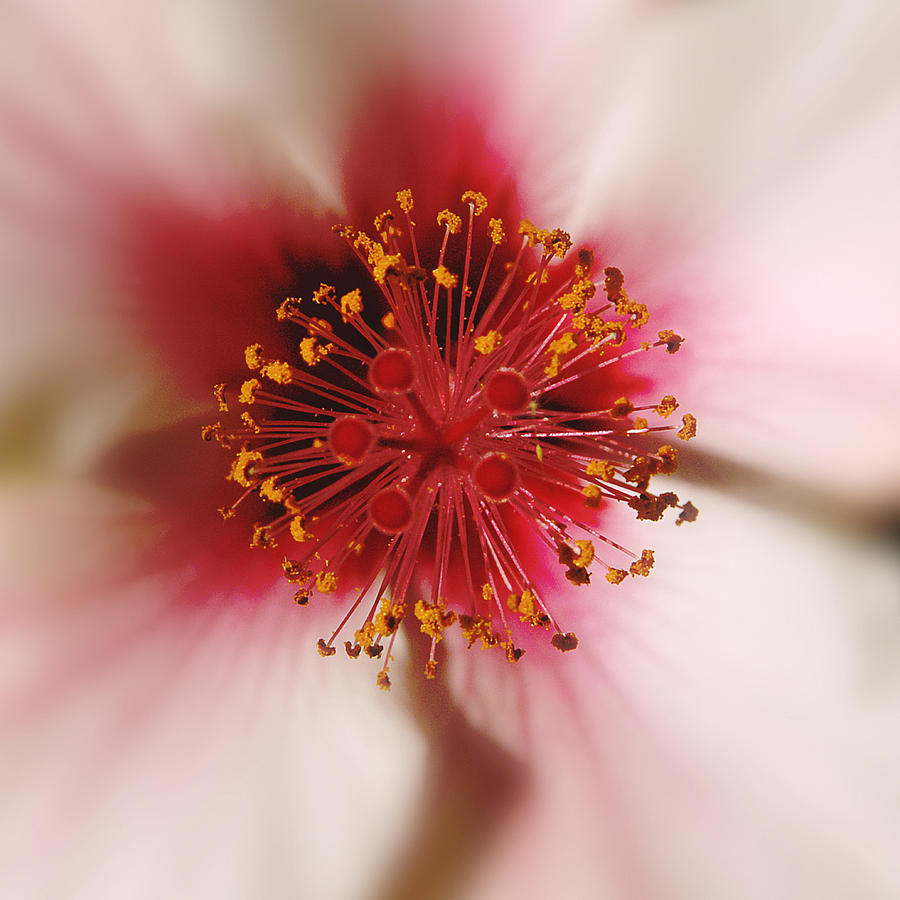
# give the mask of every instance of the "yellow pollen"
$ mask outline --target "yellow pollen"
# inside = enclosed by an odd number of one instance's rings
[[[394,330],[396,327],[396,318],[392,312],[389,312],[382,317],[381,322],[384,328],[388,330]]]
[[[403,259],[401,254],[383,254],[374,258],[374,262],[370,259],[373,269],[373,277],[377,284],[383,284],[388,274],[397,274],[403,272]]]
[[[332,286],[327,284],[321,283],[319,288],[314,293],[312,297],[312,301],[320,305],[328,305],[335,297],[335,288]]]
[[[382,636],[389,636],[396,631],[400,623],[407,613],[407,608],[405,604],[401,603],[394,604],[386,598],[382,600],[379,611],[374,619],[375,627]]]
[[[355,316],[360,314],[363,308],[362,298],[360,289],[357,288],[341,297],[340,304],[341,313],[344,323],[349,322],[351,317]]]
[[[534,247],[538,242],[538,230],[534,224],[528,219],[521,219],[518,229],[518,233],[526,238],[529,246]]]
[[[491,241],[496,245],[502,244],[506,236],[503,227],[502,219],[498,218],[491,218],[489,221],[489,232]]]
[[[442,639],[444,629],[452,625],[456,618],[455,613],[446,609],[443,602],[439,600],[433,605],[427,603],[421,599],[416,602],[414,609],[415,616],[421,623],[420,630],[436,642]]]
[[[518,614],[521,622],[528,624],[534,627],[547,627],[550,622],[549,617],[542,611],[537,603],[535,594],[530,590],[526,589],[519,598],[512,594],[507,598],[507,606]]]
[[[596,485],[591,484],[583,487],[582,489],[582,493],[585,497],[585,507],[596,509],[601,505],[601,498],[602,494],[600,490]]]
[[[226,383],[216,384],[214,388],[214,395],[218,403],[218,408],[220,412],[228,412],[228,406],[223,394],[226,388]]]
[[[385,231],[385,226],[394,218],[393,214],[389,209],[376,216],[373,223],[376,231],[380,233]]]
[[[610,414],[616,418],[622,418],[627,416],[633,411],[634,407],[633,403],[626,398],[622,397],[615,401],[610,410]]]
[[[363,648],[367,650],[373,647],[378,641],[379,633],[373,621],[366,621],[362,627],[355,632],[354,637],[356,642]]]
[[[573,543],[580,549],[580,554],[572,560],[572,565],[579,568],[586,568],[593,561],[595,554],[595,549],[591,540],[577,540]]]
[[[293,315],[298,313],[302,302],[300,298],[292,297],[287,297],[276,310],[276,317],[279,322],[285,321]]]
[[[607,581],[612,584],[619,584],[628,576],[628,572],[626,570],[614,568],[610,568],[606,574]]]
[[[654,551],[645,548],[642,552],[640,560],[633,562],[630,567],[630,573],[634,576],[638,576],[647,577],[654,564]]]
[[[268,532],[268,527],[257,523],[253,527],[250,543],[250,547],[254,549],[261,548],[273,548],[277,546],[276,541],[271,538]]]
[[[244,487],[249,488],[253,486],[252,482],[248,479],[247,469],[257,462],[261,462],[263,458],[261,452],[242,449],[238,453],[231,467],[228,478],[234,481]]]
[[[264,361],[262,355],[263,348],[261,344],[256,343],[249,346],[245,349],[245,361],[248,369],[253,370],[259,369],[263,365]]]
[[[657,454],[660,460],[658,471],[663,474],[670,475],[674,473],[678,467],[678,452],[676,448],[670,445],[663,445],[658,449]]]
[[[471,204],[474,208],[474,214],[477,216],[481,215],[487,207],[487,200],[485,196],[479,192],[468,190],[462,194],[462,202]]]
[[[316,588],[320,593],[333,593],[337,587],[337,578],[336,573],[326,570],[317,573],[315,580]]]
[[[414,204],[412,193],[410,189],[404,189],[397,192],[396,199],[399,204],[402,211],[407,214],[412,211]]]
[[[494,598],[494,591],[490,584],[486,583],[482,585],[482,598],[486,601],[491,602]]]
[[[499,331],[492,329],[485,334],[474,339],[474,344],[476,351],[482,355],[488,355],[496,350],[502,340],[502,336]]]
[[[450,233],[455,234],[459,232],[462,222],[460,217],[448,209],[445,209],[437,214],[437,224],[446,226]]]
[[[271,476],[264,480],[260,486],[259,492],[261,497],[275,503],[280,503],[284,500],[285,492],[276,486],[277,476]]]
[[[572,238],[568,233],[561,229],[556,228],[551,231],[542,233],[542,242],[547,251],[560,258],[565,257],[572,245]]]
[[[586,475],[593,477],[598,476],[604,481],[612,481],[616,475],[616,468],[611,462],[600,460],[591,460],[586,467]]]
[[[667,418],[677,409],[679,405],[675,397],[671,395],[666,395],[661,399],[659,403],[655,408],[656,413],[663,418]]]
[[[671,330],[664,330],[657,333],[660,343],[666,345],[667,352],[674,353],[678,351],[684,339]]]
[[[449,290],[457,286],[458,280],[457,276],[453,275],[443,264],[432,271],[435,279],[439,285]]]
[[[260,425],[257,423],[249,413],[245,411],[246,412],[241,413],[241,420],[244,425],[255,434],[260,433],[261,429]]]
[[[296,515],[291,519],[290,528],[290,532],[293,539],[299,543],[304,543],[314,539],[315,535],[311,532],[305,529],[304,524],[304,517],[301,515]]]
[[[333,350],[334,345],[330,343],[323,345],[319,345],[317,338],[311,336],[303,339],[300,343],[300,353],[303,360],[311,367],[316,365]]]
[[[376,677],[376,683],[381,690],[390,691],[391,687],[391,683],[388,671],[385,669],[379,671]]]
[[[291,383],[291,368],[286,362],[275,361],[263,366],[261,370],[262,375],[279,384],[287,384]]]
[[[633,424],[633,431],[639,431],[646,430],[649,426],[648,419],[641,417],[636,417]]]
[[[255,401],[255,392],[261,388],[261,383],[258,379],[254,378],[243,382],[238,399],[241,404],[252,405]]]
[[[697,435],[697,419],[691,414],[687,414],[682,417],[683,427],[676,433],[679,438],[686,441],[691,439]]]

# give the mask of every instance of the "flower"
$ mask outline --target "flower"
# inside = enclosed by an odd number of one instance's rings
[[[279,305],[275,318],[301,327],[298,364],[267,357],[258,342],[244,349],[250,376],[228,396],[225,382],[214,388],[220,413],[243,410],[230,426],[221,421],[202,427],[204,440],[217,440],[234,455],[228,478],[243,489],[235,502],[219,510],[228,520],[251,499],[263,500],[265,520],[253,525],[251,547],[274,548],[285,534],[302,546],[282,563],[286,579],[297,588],[294,602],[306,606],[313,592],[332,595],[361,558],[363,567],[356,597],[330,637],[317,642],[322,657],[335,655],[334,641],[360,606],[369,610],[345,648],[349,657],[380,657],[388,640],[378,684],[387,689],[392,648],[403,618],[412,611],[431,642],[425,673],[435,677],[437,644],[457,620],[470,646],[500,647],[511,663],[523,657],[519,624],[553,629],[551,644],[562,652],[577,648],[576,634],[564,631],[552,612],[549,547],[572,586],[587,586],[595,562],[611,584],[651,573],[654,551],[631,552],[604,534],[596,512],[604,502],[625,503],[642,519],[658,521],[667,508],[680,507],[677,524],[696,520],[697,509],[670,491],[651,491],[651,476],[676,472],[678,451],[670,445],[638,446],[638,437],[673,431],[684,441],[696,435],[696,418],[688,412],[679,426],[647,424],[647,414],[666,420],[679,405],[671,394],[640,408],[624,398],[597,402],[618,385],[612,366],[653,350],[677,353],[684,339],[667,328],[628,347],[627,329],[637,331],[649,321],[648,308],[628,296],[620,269],[603,269],[605,300],[594,304],[593,252],[582,247],[570,272],[552,264],[567,257],[573,241],[562,229],[540,230],[524,219],[518,250],[506,265],[494,255],[506,240],[502,218],[491,218],[482,237],[474,226],[489,205],[485,195],[469,190],[460,199],[468,208],[467,224],[449,208],[439,212],[434,236],[413,222],[414,195],[406,188],[397,193],[403,222],[390,209],[375,216],[376,239],[350,226],[336,226],[380,291],[380,307],[356,287],[339,296],[333,285],[321,283],[308,302],[290,296]],[[624,558],[627,569],[610,565],[593,542]],[[463,244],[462,258],[451,263],[454,234]],[[483,265],[473,262],[482,243],[487,243]],[[435,268],[427,263],[429,243],[435,246]],[[525,250],[540,247],[533,263]]]
[[[898,203],[891,196],[895,124],[878,103],[893,91],[895,56],[888,10],[865,22],[850,11],[761,6],[523,9],[444,12],[436,29],[431,5],[335,6],[312,17],[304,7],[217,7],[212,20],[193,4],[173,9],[184,57],[156,29],[159,7],[59,8],[36,3],[11,15],[2,111],[11,149],[3,165],[5,208],[16,217],[3,253],[14,338],[3,349],[4,456],[15,466],[3,489],[4,609],[10,651],[3,654],[4,769],[12,774],[3,821],[11,890],[23,897],[182,894],[360,896],[398,859],[397,884],[441,888],[449,874],[469,879],[469,896],[535,895],[564,887],[568,896],[895,894],[896,681],[890,636],[897,564],[849,523],[896,507],[891,401],[896,393],[890,240]],[[333,253],[319,236],[322,212],[340,208],[355,222],[418,169],[432,186],[416,202],[438,208],[472,184],[486,155],[495,179],[483,189],[503,202],[503,163],[514,169],[520,198],[541,221],[565,221],[627,271],[631,290],[690,336],[671,375],[703,423],[701,451],[680,468],[704,513],[686,549],[685,528],[657,532],[658,570],[642,591],[578,614],[579,652],[509,665],[486,654],[448,653],[447,682],[398,679],[392,698],[379,697],[358,665],[318,660],[268,572],[215,517],[223,483],[195,436],[210,384],[227,378],[253,332],[270,354],[281,349],[271,312],[299,268],[328,268]],[[407,649],[419,670],[426,654],[413,642]],[[411,821],[424,784],[422,824]],[[452,169],[461,184],[437,184]]]

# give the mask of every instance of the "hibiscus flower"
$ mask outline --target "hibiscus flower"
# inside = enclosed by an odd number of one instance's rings
[[[0,108],[7,333],[2,356],[4,617],[2,679],[5,881],[14,897],[497,896],[645,897],[890,896],[896,893],[897,681],[894,663],[898,569],[876,527],[897,510],[893,409],[899,381],[891,343],[898,321],[890,240],[895,233],[896,68],[891,12],[867,7],[617,5],[546,8],[345,4],[315,11],[273,1],[264,7],[31,4],[9,10]],[[670,366],[644,373],[658,394],[676,390],[702,423],[696,451],[682,453],[681,482],[703,514],[690,530],[616,521],[615,540],[657,548],[657,568],[647,582],[583,587],[561,602],[578,622],[577,652],[532,652],[515,665],[452,638],[436,681],[421,678],[429,642],[397,640],[391,695],[379,693],[363,660],[319,659],[314,642],[333,621],[333,604],[295,608],[277,570],[215,511],[233,499],[222,462],[197,436],[212,412],[210,387],[236,375],[247,344],[284,342],[272,312],[298,281],[340,271],[345,261],[327,226],[350,217],[362,226],[408,184],[422,206],[449,207],[467,187],[573,233],[627,273],[629,291],[689,338]]]

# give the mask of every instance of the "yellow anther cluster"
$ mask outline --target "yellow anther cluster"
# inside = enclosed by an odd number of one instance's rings
[[[598,508],[601,504],[602,492],[596,485],[591,484],[583,486],[582,493],[585,497],[585,506],[594,509]]]
[[[312,578],[312,572],[299,562],[284,558],[282,564],[283,573],[285,578],[289,584],[296,585],[307,584]]]
[[[576,567],[581,568],[585,568],[593,562],[595,555],[595,549],[592,541],[588,540],[577,540],[573,543],[578,547],[580,552],[578,556],[573,559],[571,564]]]
[[[691,439],[697,435],[697,419],[691,414],[687,414],[682,417],[683,426],[677,433],[677,437],[686,441]]]
[[[381,322],[384,328],[388,330],[392,330],[396,328],[396,319],[393,312],[388,312],[382,317]]]
[[[421,632],[430,637],[435,641],[441,640],[445,629],[454,623],[456,616],[454,612],[446,610],[443,602],[439,600],[433,606],[421,599],[416,602],[414,609],[415,616],[420,622]]]
[[[606,574],[606,579],[609,583],[618,585],[627,578],[629,573],[625,570],[616,568],[609,568]]]
[[[333,593],[337,587],[337,577],[335,573],[328,570],[324,570],[317,573],[315,580],[316,589],[322,593]]]
[[[468,190],[462,194],[462,202],[471,204],[474,208],[474,214],[477,216],[483,213],[487,206],[487,198],[479,192]]]
[[[330,353],[335,348],[332,343],[321,345],[316,337],[310,336],[300,341],[300,354],[305,363],[311,367],[316,365]]]
[[[379,632],[373,621],[367,620],[362,627],[355,632],[354,636],[355,642],[368,652],[377,644],[380,636]]]
[[[248,369],[253,370],[259,369],[264,363],[262,344],[256,343],[245,348],[245,361]]]
[[[633,562],[630,567],[630,572],[632,576],[640,576],[645,577],[649,576],[651,570],[654,564],[654,551],[645,548],[642,552],[640,560]]]
[[[611,416],[618,418],[622,418],[628,416],[634,409],[633,403],[623,396],[613,403],[610,409]]]
[[[490,584],[486,583],[482,585],[482,599],[488,602],[492,601],[495,596],[493,588]]]
[[[260,380],[253,378],[243,382],[241,388],[238,399],[241,404],[252,405],[255,401],[255,394],[262,386]]]
[[[405,604],[401,603],[393,603],[386,598],[384,598],[374,619],[374,623],[376,628],[381,635],[386,637],[392,634],[396,631],[407,612],[407,608]]]
[[[591,460],[586,467],[586,474],[590,477],[599,477],[604,481],[611,481],[615,478],[617,473],[615,465],[610,462],[602,460]]]
[[[319,288],[314,293],[312,297],[312,301],[320,305],[327,305],[333,302],[335,297],[335,288],[332,286],[327,284],[321,283]]]
[[[547,627],[550,622],[549,617],[541,609],[533,592],[529,590],[525,590],[520,597],[511,593],[507,599],[507,606],[518,614],[521,622],[528,624],[534,627]]]
[[[459,232],[461,227],[462,221],[460,217],[448,209],[445,209],[437,214],[437,223],[440,225],[445,225],[448,229],[450,233],[455,234]]]
[[[274,503],[282,503],[285,497],[285,492],[281,489],[277,487],[277,476],[271,476],[262,482],[259,489],[259,493],[262,498]]]
[[[678,465],[678,452],[676,448],[670,445],[663,445],[658,449],[657,454],[659,458],[658,472],[662,474],[669,475],[673,474],[677,469]]]
[[[300,310],[300,306],[302,302],[300,298],[292,297],[287,297],[276,310],[276,317],[279,322],[285,321],[292,316],[298,314]]]
[[[382,253],[370,253],[370,262],[372,266],[372,272],[374,280],[379,284],[383,284],[388,274],[401,274],[405,267],[402,254],[386,254]],[[380,245],[373,245],[373,247],[379,247],[380,250]]]
[[[672,353],[676,353],[685,339],[671,330],[664,330],[657,333],[659,342],[666,345],[667,352]]]
[[[304,527],[304,517],[301,515],[296,515],[291,519],[290,526],[290,532],[293,539],[299,543],[304,543],[314,539],[315,535]]]
[[[248,476],[247,469],[257,462],[261,462],[263,458],[261,453],[244,448],[238,452],[237,456],[233,462],[227,477],[242,486],[248,488],[254,486]]]
[[[363,308],[361,290],[357,288],[342,296],[340,302],[340,306],[342,318],[345,323],[349,322],[352,317],[360,314]]]
[[[527,219],[521,219],[518,229],[518,233],[526,238],[529,246],[534,247],[539,243],[539,231],[533,223]]]
[[[394,219],[393,211],[387,210],[376,216],[373,223],[376,232],[382,233],[382,237],[386,237],[386,226],[390,227],[390,222]]]
[[[279,384],[289,384],[291,381],[291,368],[287,363],[279,361],[274,361],[267,364],[260,370],[262,375]]]
[[[459,616],[460,628],[470,649],[479,639],[484,650],[498,645],[500,639],[493,631],[491,617],[473,616]]]
[[[490,239],[496,246],[502,244],[506,236],[504,231],[502,219],[498,218],[491,218],[488,222]]]
[[[449,290],[456,287],[458,283],[458,278],[453,274],[442,264],[433,270],[432,274],[439,285]]]
[[[671,395],[666,395],[661,399],[659,403],[655,408],[656,413],[663,418],[667,418],[677,409],[679,405],[675,397]]]
[[[248,412],[245,411],[241,413],[240,419],[243,425],[255,434],[260,433],[261,429],[260,425],[258,424]]]
[[[649,426],[648,420],[643,417],[635,417],[632,427],[632,432],[637,431],[641,431],[646,430]]]
[[[396,199],[399,204],[402,211],[407,214],[412,211],[414,204],[412,193],[410,189],[404,189],[397,192]]]
[[[492,329],[485,334],[474,339],[474,346],[476,351],[482,355],[487,355],[495,351],[502,341],[502,336],[499,331]]]
[[[550,343],[547,350],[548,361],[544,369],[545,374],[551,377],[556,377],[559,373],[561,369],[561,360],[564,355],[576,349],[577,345],[571,332],[567,332]]]
[[[267,526],[258,523],[254,524],[249,545],[252,549],[265,548],[274,548],[278,544],[273,540],[269,534]]]
[[[547,252],[551,253],[559,258],[563,258],[571,248],[572,244],[572,238],[568,233],[559,228],[548,231],[541,232],[541,242],[544,246]]]
[[[228,406],[224,396],[226,385],[225,383],[221,383],[214,386],[214,395],[218,404],[218,408],[220,412],[228,412]]]

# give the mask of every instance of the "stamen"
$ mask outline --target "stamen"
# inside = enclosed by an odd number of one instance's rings
[[[593,404],[581,380],[656,347],[675,353],[685,339],[665,328],[646,341],[634,337],[648,321],[647,307],[628,296],[621,269],[603,268],[603,300],[591,275],[595,255],[585,248],[570,256],[572,239],[563,229],[542,229],[523,219],[516,244],[503,259],[504,229],[501,219],[484,217],[488,199],[473,190],[461,195],[467,230],[459,237],[464,218],[448,208],[437,215],[438,236],[430,247],[416,235],[411,191],[397,192],[400,220],[389,209],[376,217],[374,238],[349,226],[335,227],[371,280],[340,295],[333,285],[321,284],[302,299],[287,297],[276,309],[276,320],[295,330],[296,359],[270,360],[259,343],[248,343],[243,359],[253,375],[227,395],[224,383],[213,389],[219,412],[235,419],[204,426],[201,435],[233,454],[227,477],[244,490],[221,514],[233,519],[249,497],[264,501],[265,514],[252,528],[251,545],[265,550],[284,536],[299,558],[283,558],[282,567],[298,605],[307,605],[312,594],[356,592],[331,636],[318,642],[319,654],[332,657],[340,635],[349,658],[381,658],[378,684],[387,690],[392,646],[408,608],[431,643],[425,675],[434,677],[444,630],[458,623],[469,645],[501,649],[510,663],[522,659],[526,629],[550,630],[551,645],[564,652],[576,649],[579,640],[558,621],[542,588],[548,563],[555,559],[573,587],[587,586],[598,569],[610,585],[651,574],[653,551],[632,552],[602,532],[605,509],[614,502],[631,508],[639,520],[656,521],[674,507],[679,525],[697,520],[697,508],[670,492],[653,493],[652,479],[677,471],[678,450],[666,442],[653,452],[646,436],[662,430],[686,441],[696,435],[696,418],[687,412],[679,425],[662,423],[680,406],[674,396]],[[486,247],[483,260],[472,257],[475,247]]]

